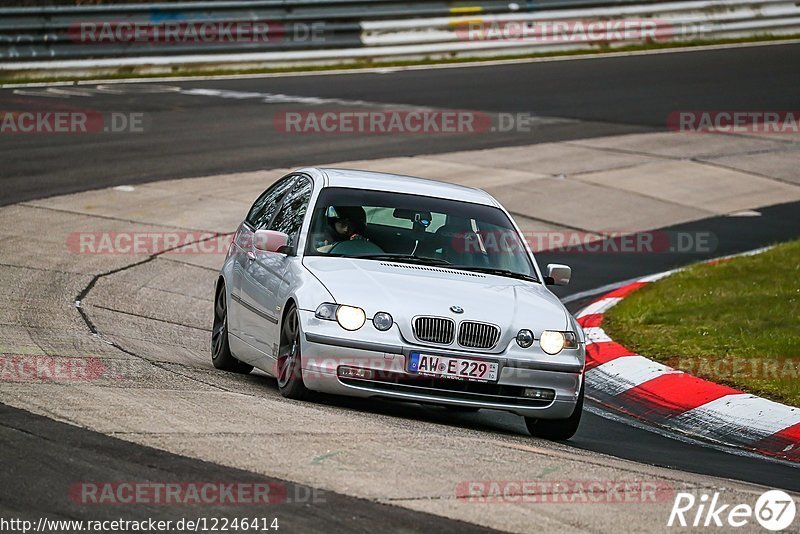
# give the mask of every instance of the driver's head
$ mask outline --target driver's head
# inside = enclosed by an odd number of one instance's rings
[[[359,206],[332,206],[327,209],[326,214],[329,228],[335,238],[344,240],[349,238],[354,234],[363,233],[366,221],[366,214],[363,208]]]

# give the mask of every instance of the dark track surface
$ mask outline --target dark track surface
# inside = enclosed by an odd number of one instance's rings
[[[653,235],[674,235],[681,233],[687,236],[710,236],[708,241],[715,244],[706,251],[685,253],[665,251],[653,253],[586,253],[570,248],[560,252],[541,252],[536,255],[537,261],[541,266],[547,263],[565,263],[573,268],[573,279],[568,287],[553,289],[554,293],[562,297],[597,288],[607,284],[656,273],[703,260],[747,251],[800,237],[800,201],[757,209],[761,216],[755,217],[740,217],[718,216],[668,227],[653,231]]]
[[[662,129],[668,112],[678,109],[796,109],[800,74],[800,45],[778,46],[489,67],[369,74],[174,83],[184,89],[195,87],[338,98],[488,111],[524,112],[577,119],[573,122],[542,125],[530,133],[475,136],[287,136],[276,133],[271,123],[274,112],[301,108],[296,104],[264,104],[258,99],[236,99],[173,94],[99,94],[86,98],[54,99],[14,94],[8,89],[0,90],[0,108],[36,109],[56,106],[107,111],[141,111],[148,114],[147,134],[64,136],[3,136],[0,140],[1,205],[36,198],[116,185],[278,167],[550,141]],[[0,437],[5,453],[0,485],[19,490],[3,492],[2,515],[39,517],[54,510],[68,517],[120,516],[120,508],[77,510],[66,500],[64,487],[78,478],[92,480],[161,478],[170,479],[252,480],[253,475],[156,451],[0,406]],[[602,254],[539,254],[539,262],[562,261],[574,268],[574,283],[561,296],[716,256],[741,251],[800,236],[800,203],[763,209],[761,218],[719,217],[668,229],[715,232],[719,247],[705,255],[676,254],[626,255]],[[745,458],[672,439],[585,412],[581,428],[571,445],[636,461],[800,491],[799,470],[757,459]],[[304,530],[373,530],[382,524],[407,525],[408,530],[468,531],[468,525],[336,495],[322,509],[285,505],[273,513]],[[500,432],[520,422],[484,412],[473,416],[459,416],[454,422]],[[219,514],[234,516],[237,511],[221,510]],[[146,515],[181,512],[156,510]],[[386,513],[397,515],[386,524]]]
[[[34,135],[3,135],[0,140],[1,205],[47,196],[115,185],[288,166],[304,166],[341,161],[545,142],[663,129],[670,111],[690,109],[797,109],[800,80],[800,44],[794,44],[525,64],[406,71],[387,74],[374,73],[166,83],[185,89],[196,88],[362,100],[373,103],[418,105],[490,112],[521,112],[575,119],[571,122],[538,125],[529,132],[453,135],[288,135],[277,132],[271,123],[275,113],[309,108],[298,104],[264,104],[259,98],[226,98],[168,93],[144,94],[131,85],[120,94],[100,93],[90,97],[55,98],[13,93],[14,89],[0,89],[0,109],[22,110],[67,109],[146,113],[146,132],[138,134]]]
[[[3,451],[3,468],[0,472],[0,486],[4,488],[0,502],[0,517],[26,519],[36,523],[41,516],[48,519],[135,520],[172,520],[206,518],[267,518],[268,525],[277,517],[280,533],[376,532],[391,524],[393,531],[408,532],[434,531],[443,533],[488,532],[488,529],[403,508],[386,505],[311,488],[168,453],[55,421],[4,405],[0,405],[0,447]],[[147,481],[155,483],[271,483],[283,502],[265,505],[240,504],[166,506],[162,504],[109,505],[95,504],[78,504],[72,500],[71,487],[82,482],[115,482]]]

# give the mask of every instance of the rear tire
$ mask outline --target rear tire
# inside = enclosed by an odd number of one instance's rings
[[[277,366],[277,378],[279,390],[282,396],[296,400],[306,400],[311,393],[304,384],[302,374],[302,367],[299,318],[295,305],[291,305],[285,315],[281,329],[281,341]]]
[[[585,380],[582,384],[577,403],[573,412],[567,419],[538,419],[530,417],[525,417],[525,422],[528,429],[532,436],[554,441],[561,441],[570,439],[577,431],[580,423],[584,401],[584,394]]]
[[[248,374],[253,370],[253,366],[241,362],[232,355],[229,344],[227,322],[227,304],[225,286],[224,282],[220,282],[217,289],[214,306],[214,318],[212,330],[211,353],[213,366],[218,369],[241,374]]]

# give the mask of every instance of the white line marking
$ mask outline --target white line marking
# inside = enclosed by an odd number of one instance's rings
[[[598,366],[586,372],[586,380],[590,383],[592,388],[614,396],[665,374],[676,373],[681,373],[671,368],[638,355],[632,356],[622,356]]]
[[[50,92],[48,89],[38,90],[34,90],[14,89],[13,94],[25,96],[43,97],[50,98],[68,98],[67,96]]]
[[[180,92],[181,88],[178,86],[155,84],[127,85],[113,84],[100,84],[95,87],[95,91],[114,94],[159,94],[176,92]]]
[[[601,327],[589,327],[583,329],[586,337],[587,344],[595,343],[608,342],[613,341],[604,331]]]
[[[671,270],[646,276],[639,279],[638,282],[643,283],[651,283],[657,281],[673,274],[681,269],[675,269]]]
[[[225,98],[240,100],[251,99],[261,99],[262,103],[269,104],[281,104],[292,103],[304,105],[329,105],[359,107],[378,109],[424,111],[444,110],[450,108],[434,108],[408,104],[402,104],[333,98],[290,95],[275,93],[247,92],[230,90],[196,88],[181,90],[181,94],[193,96],[201,96]],[[557,117],[536,117],[530,117],[530,122],[536,124],[552,124],[576,122],[576,120]],[[481,112],[495,119],[498,115],[493,112]],[[496,123],[497,119],[492,121]]]
[[[193,96],[203,96],[242,100],[247,99],[261,99],[264,104],[278,104],[291,103],[307,105],[335,105],[380,108],[426,110],[430,110],[434,108],[404,104],[395,104],[333,98],[313,97],[273,93],[247,92],[227,90],[197,88],[181,90],[181,94]]]
[[[690,426],[697,429],[704,435],[737,434],[754,434],[756,438],[769,436],[796,424],[800,423],[800,408],[795,408],[753,395],[743,393],[728,395],[720,398],[676,416],[674,420],[676,424]]]
[[[754,210],[743,210],[734,212],[727,214],[728,217],[756,217],[761,216],[761,212]]]
[[[591,304],[579,312],[577,316],[579,318],[588,315],[603,313],[615,305],[623,299],[615,296],[611,298],[607,298],[601,299]]]
[[[46,89],[47,92],[68,97],[76,96],[81,97],[91,97],[95,95],[96,91],[88,87],[84,88],[73,87],[63,88],[55,87],[51,87]]]

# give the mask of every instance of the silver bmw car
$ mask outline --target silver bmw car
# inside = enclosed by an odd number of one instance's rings
[[[532,435],[550,439],[569,439],[579,427],[584,395],[585,338],[582,329],[547,286],[568,284],[571,272],[568,266],[551,264],[542,272],[520,231],[506,210],[491,196],[482,190],[412,177],[352,170],[304,168],[279,179],[256,200],[235,234],[216,285],[211,357],[216,368],[243,373],[258,368],[275,377],[282,396],[304,400],[314,391],[348,396],[381,398],[441,405],[457,410],[497,409],[522,415]]]

